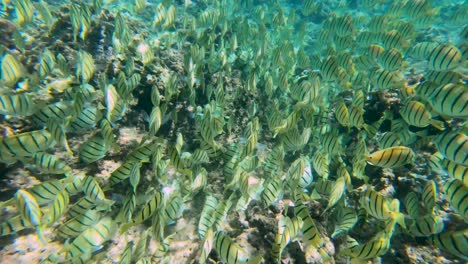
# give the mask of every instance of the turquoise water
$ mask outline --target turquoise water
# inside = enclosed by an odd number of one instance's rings
[[[57,1],[3,0],[0,10],[0,128],[4,131],[0,141],[0,263],[407,263],[462,263],[467,261],[468,130],[467,43],[468,33],[467,2],[418,0],[398,1],[171,1]]]

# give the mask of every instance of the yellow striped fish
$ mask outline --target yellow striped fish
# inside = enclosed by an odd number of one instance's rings
[[[43,151],[49,148],[53,143],[53,139],[51,135],[48,131],[43,129],[44,130],[39,130],[18,134],[0,139],[0,158],[2,160],[14,157],[30,157],[38,152]]]
[[[426,209],[427,209],[429,213],[433,213],[436,205],[437,195],[438,194],[437,189],[435,182],[432,180],[427,182],[424,186],[422,196],[422,200]]]
[[[58,193],[51,205],[47,207],[48,211],[45,215],[44,213],[44,218],[42,222],[49,226],[50,226],[58,220],[66,211],[69,204],[69,196],[66,190],[61,191],[63,192]]]
[[[107,85],[105,89],[105,95],[106,115],[106,119],[112,123],[120,119],[123,114],[124,114],[126,107],[124,100],[118,93],[114,85]]]
[[[403,56],[400,51],[394,48],[386,50],[378,57],[377,62],[385,69],[392,71],[400,69],[402,65],[403,61]]]
[[[22,26],[25,24],[31,23],[33,20],[34,11],[34,7],[33,3],[29,0],[13,0],[12,2],[15,8],[16,13],[17,17],[17,21],[18,25]]]
[[[454,84],[460,83],[462,81],[463,77],[460,73],[453,71],[448,70],[450,71],[429,71],[425,76],[426,80],[434,82],[440,85],[446,85],[451,83]]]
[[[215,219],[214,220],[212,216],[216,209],[218,205],[218,201],[215,197],[211,196],[207,196],[205,200],[205,203],[203,207],[198,225],[198,232],[200,239],[204,239],[206,234],[213,224]]]
[[[53,71],[56,65],[56,60],[55,56],[50,50],[46,49],[41,55],[40,59],[39,70],[39,76],[42,78],[46,77],[49,74]]]
[[[89,227],[95,224],[100,218],[100,213],[95,210],[88,210],[83,214],[79,214],[59,226],[57,230],[57,234],[61,237],[65,239],[76,237]]]
[[[34,166],[42,172],[46,173],[55,174],[67,174],[71,172],[72,168],[64,161],[59,159],[53,155],[43,152],[39,152],[35,154],[34,154],[32,158],[31,159],[27,158],[23,159],[27,162],[34,164]]]
[[[420,237],[429,236],[431,235],[441,233],[444,228],[444,223],[442,217],[431,214],[428,214],[422,217],[419,217],[411,221],[411,224],[408,225],[408,230],[413,236]]]
[[[447,131],[447,132],[440,134],[435,140],[436,145],[440,153],[446,158],[454,162],[464,166],[468,166],[468,137],[465,133],[454,131]]]
[[[40,104],[36,104],[33,100],[33,96],[25,93],[20,94],[4,95],[0,95],[0,114],[13,116],[17,117],[24,116],[29,116],[33,114],[40,108]]]
[[[468,222],[468,187],[464,186],[462,182],[457,179],[452,179],[443,184],[443,189],[447,199],[450,203],[451,207],[453,207],[457,213],[461,215],[464,218],[465,222]]]
[[[51,30],[51,28],[55,20],[52,14],[48,5],[45,1],[40,1],[36,6],[36,7],[41,19],[47,27]]]
[[[92,106],[91,107],[87,107],[84,109],[74,118],[70,124],[70,128],[75,132],[79,132],[87,130],[94,128],[99,119],[101,119],[102,115],[100,110],[96,107]]]
[[[341,256],[349,256],[353,258],[364,260],[374,258],[382,255],[386,253],[390,247],[390,236],[383,231],[378,234],[370,241],[364,244],[342,250],[339,254]]]
[[[37,112],[32,116],[32,118],[35,123],[43,125],[43,124],[47,124],[48,120],[53,118],[57,119],[62,123],[67,117],[72,115],[72,103],[68,101],[59,101],[59,102],[51,104],[48,105],[43,107]]]
[[[105,157],[111,146],[107,143],[107,141],[98,134],[96,134],[87,141],[80,145],[79,150],[79,154],[80,160],[87,164],[94,162]]]
[[[94,200],[87,196],[84,196],[78,200],[75,204],[71,206],[68,212],[68,215],[73,218],[74,217],[85,214],[88,210],[94,209],[96,206],[95,200]]]
[[[15,195],[17,202],[17,208],[18,208],[22,218],[30,225],[36,227],[37,232],[40,239],[44,242],[46,241],[43,235],[42,228],[43,222],[42,224],[42,219],[43,215],[38,203],[34,197],[30,193],[25,190],[19,189]]]
[[[346,105],[342,100],[336,107],[335,112],[335,116],[340,125],[345,126],[343,127],[348,127],[350,123],[349,122],[349,111]]]
[[[372,165],[384,168],[393,168],[400,167],[406,164],[413,162],[415,155],[412,149],[402,146],[392,147],[374,152],[366,157],[367,162]]]
[[[429,238],[429,242],[433,245],[446,251],[464,260],[464,261],[468,261],[468,229],[465,229],[457,231],[449,231],[433,236]]]
[[[398,134],[392,131],[388,131],[390,132],[386,132],[379,138],[378,143],[379,147],[382,149],[388,148],[401,145],[401,142],[399,137]]]
[[[342,198],[345,192],[346,188],[346,181],[344,177],[339,177],[333,184],[332,188],[326,209],[325,208],[324,213],[329,209],[338,203],[341,198]]]
[[[121,228],[120,232],[121,234],[127,230],[131,226],[139,224],[150,218],[153,215],[161,208],[163,207],[164,199],[163,193],[161,192],[156,192],[156,194],[147,202],[143,208],[137,215],[133,217],[130,223],[122,225]]]
[[[462,56],[460,51],[455,46],[448,44],[442,44],[435,47],[428,55],[428,65],[430,69],[435,70],[448,70],[456,68],[459,64]]]
[[[421,60],[427,59],[427,58],[432,51],[436,48],[438,44],[435,42],[420,42],[416,44],[408,51],[408,54],[412,57],[416,59]]]
[[[23,66],[14,56],[10,54],[6,54],[2,59],[1,68],[1,80],[4,84],[8,86],[12,86],[18,82],[23,76],[24,74]],[[19,1],[21,0],[16,0]]]
[[[133,241],[129,241],[125,247],[121,255],[120,256],[120,260],[119,264],[131,264],[132,256],[133,245],[134,245]]]
[[[445,170],[450,176],[459,180],[466,186],[468,186],[468,167],[458,164],[452,161],[447,159],[443,159],[442,161],[442,165],[445,169]]]
[[[468,85],[464,84],[456,84],[450,83],[436,89],[427,99],[435,111],[443,115],[446,115],[451,117],[468,118],[468,104],[465,102],[468,102]]]
[[[411,193],[407,194],[404,200],[405,209],[412,219],[413,218],[418,218],[420,215],[420,202],[419,198],[415,192],[409,192]]]
[[[331,238],[334,238],[342,234],[347,232],[352,229],[357,222],[358,220],[356,212],[354,208],[348,207],[340,207],[337,212],[336,219],[336,221],[334,231],[331,236]]]
[[[6,221],[2,220],[0,224],[0,237],[16,233],[17,232],[25,229],[31,227],[31,224],[27,221],[20,215],[17,215],[6,220]]]
[[[236,243],[222,231],[217,231],[214,236],[214,247],[218,253],[221,259],[227,264],[238,264],[242,263],[255,264],[260,263],[262,259],[261,255],[258,256],[249,260],[249,257],[245,251]]]
[[[295,202],[296,206],[294,208],[294,214],[299,217],[303,220],[302,230],[304,242],[308,247],[311,246],[318,248],[322,246],[324,242],[322,236],[317,227],[314,220],[313,220],[308,211],[308,208],[304,205],[302,201],[299,200]]]
[[[385,69],[375,69],[377,70],[373,70],[370,74],[370,78],[371,84],[376,87],[372,89],[374,90],[385,89],[395,89],[404,86],[404,81],[402,77],[398,74],[395,72],[389,71]]]
[[[77,64],[77,70],[76,74],[77,78],[82,80],[82,83],[87,83],[90,81],[94,74],[95,70],[95,65],[94,60],[91,54],[90,54],[85,51],[81,51],[78,53]]]
[[[385,220],[392,219],[405,228],[404,215],[400,211],[398,198],[391,201],[369,187],[361,196],[359,200],[361,206],[371,215],[376,218],[381,220]]]
[[[71,242],[71,244],[65,246],[66,256],[66,260],[74,260],[79,257],[87,254],[92,253],[102,248],[104,243],[112,238],[116,229],[116,225],[114,221],[109,217],[104,217],[98,222],[92,226],[88,228]]]
[[[105,198],[105,195],[103,191],[93,176],[86,176],[83,181],[83,184],[82,189],[86,196],[97,203],[109,201]]]
[[[400,114],[405,121],[410,125],[423,128],[431,125],[440,130],[444,130],[444,122],[437,120],[432,119],[432,115],[421,102],[411,100],[405,103],[404,105],[400,110]]]
[[[41,182],[43,183],[34,186],[30,189],[28,191],[36,200],[39,205],[42,206],[47,204],[54,200],[58,194],[62,192],[64,190],[65,186],[63,183],[58,180],[48,180],[50,181]]]
[[[329,155],[326,153],[320,152],[316,152],[316,153],[312,159],[312,163],[313,167],[322,178],[326,180],[328,178],[329,172],[329,166],[330,162],[329,159]]]

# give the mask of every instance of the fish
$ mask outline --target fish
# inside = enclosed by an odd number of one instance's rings
[[[416,44],[408,51],[408,55],[416,59],[420,60],[424,60],[429,57],[430,53],[438,46],[438,43],[434,42],[420,42]]]
[[[132,241],[129,241],[126,245],[120,257],[120,261],[119,264],[131,264],[132,256],[132,252],[134,244]]]
[[[164,199],[164,195],[160,192],[156,192],[156,194],[145,204],[143,208],[137,215],[133,217],[130,223],[122,225],[120,229],[120,233],[122,234],[124,232],[130,227],[141,223],[148,219],[156,213],[163,205]]]
[[[312,246],[318,248],[322,246],[324,242],[322,235],[319,231],[314,221],[310,215],[307,208],[304,204],[302,200],[295,201],[294,214],[303,220],[302,231],[304,242],[308,247]]]
[[[412,149],[404,146],[396,146],[374,152],[370,154],[366,157],[367,162],[372,165],[384,168],[393,168],[400,167],[407,164],[412,163],[415,157],[415,154]]]
[[[431,213],[424,216],[414,219],[411,224],[408,225],[408,230],[411,234],[412,235],[418,237],[425,237],[442,232],[444,228],[445,227],[444,222],[441,216],[434,215]]]
[[[364,192],[362,193],[359,202],[362,207],[372,216],[378,219],[382,220],[386,220],[391,219],[396,222],[401,226],[406,229],[406,226],[404,222],[404,215],[400,211],[399,204],[399,200],[397,199],[390,200],[370,188],[369,188]]]
[[[46,243],[46,240],[43,234],[43,227],[44,223],[42,221],[43,214],[39,205],[34,197],[26,190],[21,189],[16,192],[15,196],[17,203],[17,207],[19,211],[22,218],[29,225],[35,227],[38,235],[42,242]]]
[[[129,160],[124,162],[124,163],[111,173],[110,182],[111,185],[114,185],[130,177],[132,170],[132,168],[140,161],[133,160]]]
[[[343,233],[345,233],[352,229],[354,227],[358,220],[356,213],[356,212],[353,208],[349,207],[339,207],[336,214],[336,221],[334,231],[331,236],[331,238],[335,238]]]
[[[86,176],[83,181],[82,191],[84,192],[86,196],[96,203],[101,203],[109,201],[107,200],[103,191],[93,176]]]
[[[17,21],[18,25],[23,26],[26,24],[32,23],[33,19],[34,11],[34,7],[33,3],[29,0],[13,0],[12,3],[14,5],[17,16]]]
[[[316,152],[316,153],[312,158],[312,163],[313,167],[318,174],[324,179],[326,180],[328,178],[329,174],[329,155],[326,153],[320,152]]]
[[[41,108],[32,116],[32,120],[37,124],[44,125],[51,119],[54,118],[60,121],[61,124],[67,117],[72,115],[73,112],[72,107],[72,103],[69,101],[58,101],[58,102],[47,105]]]
[[[432,70],[438,70],[436,71],[445,70],[449,70],[453,69],[457,67],[461,60],[461,52],[455,46],[448,44],[442,44],[434,47],[427,57],[428,61],[428,67]]]
[[[20,215],[16,215],[0,223],[0,237],[16,233],[27,228],[32,227],[31,224]]]
[[[135,193],[132,191],[128,193],[123,202],[123,204],[116,219],[116,220],[121,221],[124,223],[128,223],[130,222],[137,203]]]
[[[458,164],[448,159],[443,159],[441,163],[441,164],[444,168],[444,169],[450,176],[459,180],[466,186],[468,186],[468,167]]]
[[[464,118],[468,118],[468,104],[466,103],[468,100],[468,88],[466,84],[458,84],[450,83],[437,88],[430,96],[427,97],[430,104],[436,112],[440,113],[440,114],[452,117]]]
[[[39,206],[43,206],[48,204],[54,200],[57,196],[60,193],[64,190],[65,186],[61,181],[57,180],[48,180],[50,181],[45,181],[32,187],[32,188],[28,189],[28,191],[36,200]]]
[[[407,194],[404,200],[405,209],[411,218],[415,219],[419,217],[421,213],[420,212],[420,201],[418,196],[415,192],[411,192]]]
[[[36,130],[22,133],[0,139],[0,160],[7,160],[16,159],[20,157],[31,157],[38,152],[43,151],[47,149],[52,146],[54,141],[51,134],[47,130],[44,129],[40,130]]]
[[[434,213],[438,193],[437,188],[435,182],[432,180],[427,182],[424,186],[423,192],[422,195],[422,200],[425,207],[429,212],[430,213]]]
[[[378,144],[381,149],[384,149],[401,145],[401,142],[399,137],[398,134],[392,131],[390,131],[383,134],[382,134],[378,141]]]
[[[66,211],[69,204],[69,196],[67,191],[63,190],[62,192],[59,192],[55,198],[50,206],[47,207],[48,211],[46,215],[45,213],[42,222],[47,225],[50,226],[54,223],[62,216],[63,216]]]
[[[8,53],[7,54],[3,56],[1,66],[1,80],[6,86],[10,86],[10,87],[16,84],[25,74],[24,70],[24,66],[12,55]],[[15,1],[19,1],[21,0],[17,0]]]
[[[82,110],[70,123],[70,128],[75,132],[79,132],[88,130],[94,128],[99,120],[103,117],[100,111],[97,107],[91,106],[93,107],[87,107]]]
[[[41,106],[40,102],[35,104],[33,95],[24,93],[19,93],[21,94],[0,95],[0,114],[18,117],[24,117],[33,115]]]
[[[446,70],[448,71],[428,71],[427,75],[424,75],[428,82],[429,81],[436,83],[442,86],[449,84],[457,84],[461,82],[462,78],[463,78],[461,74],[455,71],[451,70]]]
[[[135,193],[140,182],[141,173],[141,169],[142,163],[140,162],[135,162],[131,168],[130,171],[129,176],[130,174],[129,179],[130,185],[132,186],[133,190]]]
[[[106,119],[110,122],[112,123],[118,120],[119,120],[126,110],[126,105],[123,98],[121,96],[113,85],[107,85],[105,89],[105,95],[106,115]]]
[[[106,156],[107,152],[109,151],[111,146],[107,144],[106,140],[99,135],[97,133],[96,135],[92,137],[87,141],[80,145],[79,150],[79,156],[81,161],[87,164],[94,162],[101,159]]]
[[[436,137],[434,141],[440,153],[446,158],[456,163],[464,166],[468,166],[468,137],[465,133],[454,131],[449,131],[442,133]]]
[[[104,243],[112,238],[114,234],[116,229],[116,225],[114,221],[109,217],[103,217],[98,222],[91,226],[86,229],[69,244],[65,245],[66,259],[69,260],[73,260],[83,255],[94,252],[102,248]]]
[[[448,231],[435,235],[431,236],[428,240],[431,244],[438,248],[442,249],[464,260],[464,261],[468,261],[468,229],[464,229],[456,231]]]
[[[77,65],[76,78],[81,79],[82,83],[87,83],[90,81],[94,74],[95,70],[95,63],[93,58],[92,55],[83,50],[78,53],[77,61]]]
[[[57,174],[68,174],[73,170],[65,161],[61,160],[55,156],[44,152],[37,152],[30,158],[23,158],[23,162],[28,166],[31,164],[42,172],[44,173]]]
[[[242,263],[255,264],[260,263],[262,259],[261,255],[249,259],[249,257],[240,246],[236,243],[222,231],[217,231],[214,235],[214,247],[220,256],[222,260],[228,264],[235,264]]]
[[[346,181],[344,177],[340,177],[335,180],[332,187],[327,207],[324,211],[325,212],[337,204],[341,199],[345,193],[346,187]]]
[[[443,185],[443,190],[446,195],[446,197],[450,204],[452,208],[454,208],[457,213],[461,215],[466,222],[468,222],[468,187],[464,186],[462,182],[457,179],[451,179]]]
[[[49,5],[44,1],[39,1],[39,2],[36,6],[36,10],[37,10],[41,18],[41,19],[47,27],[48,27],[50,31],[52,27],[55,21],[55,20],[51,12]]]
[[[48,75],[53,72],[56,65],[56,58],[54,54],[49,50],[45,49],[41,55],[40,59],[39,70],[39,77],[44,78]],[[41,3],[46,3],[42,1],[41,1]]]
[[[403,60],[403,55],[398,49],[392,48],[382,52],[377,58],[378,63],[385,69],[390,71],[394,71],[402,68]]]
[[[86,210],[83,214],[79,214],[70,219],[61,225],[56,229],[58,235],[63,238],[67,239],[71,238],[76,237],[89,227],[93,225],[98,222],[101,217],[100,213],[95,210]]]
[[[422,103],[417,101],[412,100],[407,102],[406,102],[404,106],[400,109],[400,114],[405,121],[410,125],[423,128],[431,125],[436,128],[440,130],[444,130],[445,128],[444,123],[445,122],[433,119],[431,114]]]
[[[335,117],[341,126],[347,127],[350,125],[349,118],[349,111],[346,105],[342,100],[336,107],[335,113]]]
[[[390,238],[384,231],[378,234],[367,243],[342,250],[339,254],[341,256],[349,256],[353,258],[360,259],[364,260],[374,258],[380,256],[384,254],[389,250],[390,246]]]

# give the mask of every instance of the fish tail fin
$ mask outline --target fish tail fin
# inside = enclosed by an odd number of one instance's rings
[[[430,122],[431,125],[437,129],[442,131],[445,130],[445,123],[443,121],[437,120],[432,119]]]

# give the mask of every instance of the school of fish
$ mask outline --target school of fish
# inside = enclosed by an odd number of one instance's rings
[[[193,238],[198,246],[187,263],[335,263],[362,263],[391,254],[409,240],[411,246],[425,246],[453,261],[468,262],[468,4],[464,1],[397,0],[359,1],[201,0],[172,1],[128,0],[57,1],[1,0],[0,23],[13,25],[14,30],[0,38],[0,127],[4,133],[0,139],[1,187],[10,190],[0,196],[0,236],[24,236],[23,230],[34,231],[43,245],[58,240],[64,247],[41,257],[41,263],[176,263],[173,257],[175,241],[190,230],[177,222],[195,219]],[[41,182],[30,187],[13,190],[7,186],[7,173],[25,168]],[[142,135],[140,141],[124,143],[124,126],[134,126]],[[252,215],[262,215],[275,223],[267,232],[252,223]],[[116,238],[124,239],[126,245],[111,262],[107,253]],[[101,175],[110,160],[118,164],[106,178]],[[245,241],[246,229],[254,229],[257,236]],[[128,236],[130,230],[140,230],[138,236]],[[242,223],[233,227],[233,218]],[[150,250],[150,240],[158,245]],[[250,244],[250,239],[263,241]]]

